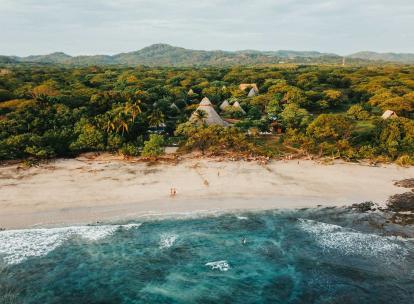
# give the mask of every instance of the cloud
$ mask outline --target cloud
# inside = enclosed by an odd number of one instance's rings
[[[199,49],[261,49],[265,50],[288,49],[329,51],[344,54],[360,50],[395,51],[414,52],[414,41],[410,30],[414,27],[414,2],[410,0],[315,0],[213,0],[207,1],[177,0],[61,0],[0,0],[1,53],[23,55],[56,51],[64,51],[70,54],[116,53],[138,49],[153,43],[164,42],[180,46]]]

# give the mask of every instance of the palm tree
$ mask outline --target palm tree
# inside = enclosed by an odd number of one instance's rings
[[[104,125],[107,132],[111,132],[114,131],[118,133],[122,131],[122,135],[124,135],[124,133],[129,131],[129,123],[132,119],[125,112],[123,107],[118,107],[114,109],[107,113],[108,114],[105,121],[105,125]]]
[[[113,121],[113,118],[108,116],[106,119],[105,124],[105,128],[107,133],[111,132],[111,131],[115,130],[115,125]]]
[[[140,106],[141,101],[137,100],[138,101],[132,101],[130,98],[127,103],[125,105],[124,110],[125,114],[129,115],[131,116],[130,120],[131,122],[135,122],[136,117],[142,112]]]
[[[114,107],[103,116],[102,123],[103,128],[108,132],[118,132],[116,133],[122,132],[122,136],[126,131],[128,134],[130,126],[134,124],[137,117],[141,112],[140,101],[133,101],[129,99],[125,104],[119,104]]]
[[[118,118],[117,125],[118,123],[117,131],[118,133],[121,129],[122,131],[122,137],[124,134],[124,132],[129,132],[129,127],[128,123],[120,118]]]
[[[165,117],[163,113],[158,109],[155,109],[148,117],[149,121],[149,125],[152,127],[158,127],[162,125],[165,121]]]
[[[205,121],[207,117],[207,112],[203,111],[205,110],[196,110],[194,114],[195,116],[196,122],[200,123],[204,125],[205,123]]]

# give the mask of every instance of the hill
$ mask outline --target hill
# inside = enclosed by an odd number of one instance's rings
[[[0,64],[9,64],[18,62],[14,59],[14,58],[6,56],[1,56],[0,54]]]
[[[37,55],[25,57],[22,58],[16,57],[17,60],[22,62],[43,63],[66,63],[64,62],[69,61],[72,57],[64,53],[60,52],[56,52],[48,55]]]
[[[132,66],[137,65],[160,66],[205,66],[240,65],[271,64],[289,61],[289,62],[306,63],[315,59],[325,58],[324,60],[339,62],[340,56],[333,54],[328,54],[316,52],[303,52],[286,50],[274,51],[264,51],[246,50],[233,52],[220,50],[210,51],[185,49],[181,47],[176,47],[166,44],[155,44],[136,51],[112,55],[76,56],[73,57],[61,52],[58,52],[46,55],[40,55],[24,57],[9,57],[11,61],[30,63],[43,63],[81,65],[125,65]]]
[[[414,54],[406,53],[381,53],[365,51],[364,52],[360,52],[349,55],[348,58],[359,59],[367,60],[380,61],[388,62],[409,63],[414,63]]]
[[[213,50],[215,51],[194,50],[177,47],[166,44],[155,44],[136,51],[113,55],[71,56],[61,52],[57,52],[46,55],[39,55],[24,57],[14,57],[0,56],[0,63],[12,63],[16,62],[50,64],[62,64],[86,66],[91,65],[121,65],[134,66],[138,65],[157,66],[215,66],[248,65],[273,64],[279,63],[332,64],[340,64],[342,61],[342,56],[330,53],[324,53],[313,51],[295,51],[291,50],[263,51],[251,50],[231,51]],[[377,53],[373,52],[360,52],[347,56],[349,64],[360,64],[369,61],[393,62],[402,63],[414,63],[414,54]]]

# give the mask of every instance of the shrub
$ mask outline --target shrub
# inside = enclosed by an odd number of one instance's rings
[[[164,138],[162,135],[156,134],[151,134],[149,140],[144,142],[144,147],[142,152],[142,156],[147,157],[156,157],[162,155],[164,152]]]
[[[296,148],[304,147],[306,144],[308,140],[305,135],[298,130],[289,128],[289,129],[286,130],[286,132],[283,137],[283,142],[288,145],[290,145]]]
[[[19,135],[11,136],[4,140],[0,142],[0,159],[4,159],[23,158],[27,157],[46,158],[50,158],[56,156],[54,149],[39,136],[28,133]]]
[[[286,128],[295,128],[299,129],[304,128],[309,124],[310,120],[310,116],[307,110],[299,107],[297,104],[287,104],[284,109],[280,114],[282,121]]]
[[[369,114],[362,106],[357,104],[358,105],[353,105],[348,109],[347,114],[350,117],[357,120],[365,120],[369,119]]]
[[[414,165],[414,158],[408,155],[402,155],[396,160],[396,164],[403,167],[407,167],[413,165]]]
[[[75,130],[78,135],[77,140],[70,145],[71,150],[76,151],[101,151],[105,149],[105,137],[103,132],[98,129],[86,119],[82,118],[75,126]]]
[[[124,142],[124,138],[120,135],[116,133],[112,133],[108,135],[107,144],[107,149],[110,151],[115,151],[121,147],[123,147],[122,146]]]
[[[380,148],[382,152],[394,158],[398,157],[398,156],[403,154],[414,155],[414,122],[408,118],[399,118],[386,120],[384,121],[380,121],[377,123],[376,138],[376,142]]]
[[[119,153],[126,156],[139,156],[140,154],[140,148],[136,145],[132,143],[126,143],[119,149]]]
[[[254,149],[253,145],[248,142],[244,133],[234,127],[223,127],[215,125],[211,126],[206,126],[202,125],[200,126],[190,123],[185,123],[180,125],[179,125],[176,131],[176,135],[184,137],[184,143],[183,147],[187,150],[199,150],[203,153],[208,152],[215,154],[219,154],[225,152],[252,152]]]
[[[308,136],[309,136],[318,143],[325,141],[333,143],[340,139],[349,139],[352,129],[351,121],[346,116],[338,114],[321,114],[309,125],[306,132]]]

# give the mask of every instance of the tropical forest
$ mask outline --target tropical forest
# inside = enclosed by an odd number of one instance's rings
[[[85,152],[109,152],[127,157],[133,156],[154,157],[162,155],[166,146],[178,147],[184,153],[195,151],[208,155],[224,155],[228,154],[281,158],[292,154],[344,159],[349,161],[368,160],[375,162],[396,162],[403,165],[414,164],[414,67],[410,65],[386,64],[369,64],[361,66],[334,65],[276,64],[260,66],[180,67],[119,66],[115,65],[85,66],[33,63],[4,63],[0,68],[0,160],[27,159],[44,159],[60,157],[73,157]],[[212,112],[221,123],[215,123],[207,118]],[[200,105],[203,100],[210,110],[205,112]]]

